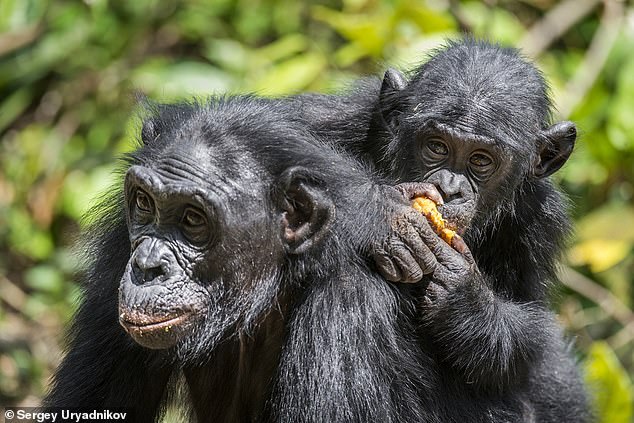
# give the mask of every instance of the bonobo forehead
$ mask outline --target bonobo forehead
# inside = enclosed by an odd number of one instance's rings
[[[257,177],[255,162],[247,159],[248,154],[243,151],[238,155],[235,148],[227,147],[225,141],[219,138],[217,143],[210,143],[207,135],[191,129],[162,135],[160,141],[150,146],[145,146],[151,150],[151,155],[145,163],[141,163],[146,170],[149,180],[145,181],[166,194],[179,192],[183,194],[197,192],[209,192],[219,196],[230,198],[242,194],[246,191],[252,191],[254,187],[260,185],[262,178]]]
[[[473,144],[478,144],[491,147],[502,147],[505,143],[498,138],[489,134],[475,131],[473,127],[464,126],[459,122],[444,122],[436,119],[427,121],[419,128],[420,135],[435,135],[450,139],[456,143]]]
[[[504,140],[506,143],[519,145],[533,142],[539,130],[545,128],[550,118],[550,101],[545,80],[537,68],[526,60],[514,49],[505,48],[482,41],[468,39],[460,42],[455,42],[436,52],[434,56],[417,70],[409,85],[402,93],[410,110],[404,113],[420,120],[433,118],[444,123],[453,125],[463,131]]]

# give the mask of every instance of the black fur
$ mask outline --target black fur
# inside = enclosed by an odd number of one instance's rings
[[[424,372],[420,366],[413,328],[401,311],[402,294],[369,269],[365,261],[369,240],[386,235],[389,194],[358,163],[309,134],[304,123],[293,120],[293,107],[288,103],[244,97],[206,103],[159,107],[143,126],[144,145],[127,160],[126,166],[153,166],[174,149],[187,148],[190,142],[207,150],[218,171],[209,180],[215,188],[238,187],[240,194],[226,199],[225,228],[219,228],[220,248],[214,249],[213,260],[238,266],[227,271],[243,274],[242,264],[276,255],[283,240],[276,245],[259,242],[266,232],[277,229],[284,186],[279,180],[291,168],[302,168],[301,179],[316,189],[324,192],[336,208],[333,222],[324,237],[302,254],[286,254],[276,272],[241,282],[255,285],[239,296],[239,316],[221,338],[209,338],[205,329],[227,319],[227,315],[209,315],[192,337],[167,350],[149,350],[135,343],[119,325],[117,313],[117,290],[131,252],[122,196],[118,192],[105,201],[88,247],[89,269],[83,288],[84,297],[70,334],[67,354],[57,372],[45,405],[49,407],[88,406],[94,408],[121,406],[134,408],[137,422],[153,421],[163,413],[165,401],[176,387],[181,370],[187,383],[196,421],[429,421],[434,411],[421,405],[420,386],[436,385],[434,372]],[[229,239],[233,224],[247,232],[252,240],[237,244]]]
[[[308,94],[291,98],[319,133],[330,133],[334,127],[341,146],[385,176],[401,182],[426,181],[425,170],[419,159],[420,134],[432,125],[438,124],[453,128],[457,135],[493,139],[502,147],[512,170],[491,196],[495,201],[478,203],[475,216],[464,237],[474,257],[480,275],[465,279],[447,292],[439,303],[424,301],[420,308],[422,349],[434,360],[449,392],[442,391],[442,421],[500,421],[578,422],[591,420],[586,396],[573,356],[547,304],[548,291],[556,279],[557,262],[570,229],[565,200],[545,176],[548,172],[534,169],[542,145],[547,150],[560,139],[575,140],[574,124],[566,123],[550,126],[552,105],[543,75],[516,50],[473,39],[453,42],[434,52],[429,61],[413,71],[408,82],[403,83],[388,72],[383,82],[370,78],[360,82],[348,95],[338,96]],[[562,151],[561,164],[570,151]],[[518,399],[521,407],[510,405]],[[549,156],[542,153],[542,162]]]
[[[585,396],[571,353],[546,303],[547,290],[554,278],[556,262],[569,227],[563,202],[548,180],[531,175],[536,138],[548,128],[550,104],[541,75],[513,51],[470,40],[452,44],[419,69],[404,88],[368,79],[350,96],[305,95],[281,101],[241,98],[207,104],[160,107],[143,128],[144,146],[129,162],[151,164],[178,140],[200,139],[218,158],[224,180],[237,181],[252,204],[237,196],[226,203],[229,209],[264,221],[250,228],[248,220],[231,222],[251,234],[252,242],[225,246],[224,257],[239,266],[241,261],[260,260],[278,246],[257,242],[258,236],[276,223],[280,207],[280,178],[291,166],[301,166],[311,187],[324,191],[334,206],[335,218],[325,236],[301,254],[286,253],[277,270],[241,300],[240,314],[221,339],[206,339],[202,324],[200,337],[190,337],[171,351],[145,349],[133,342],[118,324],[116,290],[131,252],[120,195],[108,200],[89,250],[92,259],[84,289],[86,294],[69,338],[69,349],[45,403],[50,406],[134,406],[138,421],[154,421],[182,370],[199,421],[405,421],[436,422],[575,422],[589,420]],[[372,244],[390,234],[388,224],[398,202],[372,172],[403,181],[422,179],[411,141],[401,129],[413,129],[430,119],[474,123],[468,114],[473,93],[469,87],[501,95],[502,102],[526,101],[527,115],[519,108],[497,117],[494,112],[476,116],[477,130],[502,141],[511,155],[517,174],[496,193],[500,201],[478,213],[465,236],[480,273],[454,288],[436,305],[425,300],[433,279],[417,285],[388,285],[365,263]],[[534,81],[510,87],[515,97],[501,91],[503,79]],[[250,172],[249,183],[243,183],[246,169]],[[434,76],[442,72],[448,85]],[[363,165],[339,149],[362,159]]]

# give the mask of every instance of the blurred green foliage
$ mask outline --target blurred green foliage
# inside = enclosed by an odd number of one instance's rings
[[[82,225],[81,217],[95,198],[115,181],[116,157],[134,147],[136,127],[134,92],[142,92],[159,101],[221,93],[254,92],[265,95],[280,95],[305,91],[338,91],[361,75],[381,73],[389,64],[407,70],[426,59],[428,51],[464,31],[520,47],[537,61],[550,81],[560,117],[577,121],[582,137],[572,160],[557,176],[570,197],[578,229],[567,258],[572,270],[561,275],[565,288],[553,299],[565,326],[575,336],[597,401],[597,410],[603,422],[628,422],[632,415],[630,375],[634,369],[634,253],[634,6],[615,0],[575,0],[471,1],[341,0],[316,3],[275,0],[111,0],[0,0],[0,404],[36,405],[60,356],[60,334],[76,305],[77,289],[72,282],[75,265],[71,247]]]

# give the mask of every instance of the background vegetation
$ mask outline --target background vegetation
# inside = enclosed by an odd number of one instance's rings
[[[360,75],[381,73],[388,64],[407,69],[425,59],[427,51],[464,31],[520,47],[539,64],[551,82],[559,117],[577,121],[582,138],[571,162],[557,175],[561,185],[570,196],[577,230],[561,273],[563,287],[553,298],[564,326],[574,337],[603,422],[628,422],[632,417],[631,375],[634,368],[634,128],[634,5],[617,0],[489,0],[485,2],[450,0],[332,0],[317,4],[279,0],[83,0],[0,0],[0,405],[36,405],[60,356],[60,334],[77,304],[77,290],[73,282],[72,243],[82,225],[80,218],[92,200],[113,181],[114,158],[132,147],[137,124],[133,94],[137,89],[160,101],[216,93],[254,92],[269,95],[340,89]]]

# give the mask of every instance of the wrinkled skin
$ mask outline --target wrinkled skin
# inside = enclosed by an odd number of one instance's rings
[[[121,324],[134,340],[145,347],[159,349],[170,348],[183,338],[194,333],[195,325],[213,305],[211,296],[205,287],[205,283],[214,282],[201,280],[196,271],[205,264],[211,236],[206,209],[214,208],[204,189],[197,189],[195,183],[179,178],[168,167],[162,168],[163,172],[143,166],[133,166],[128,170],[125,185],[128,224],[132,253],[119,287],[119,317]],[[184,161],[178,156],[171,159],[175,162]],[[199,175],[191,175],[193,180]]]
[[[393,144],[411,146],[415,152],[412,158],[402,158],[404,165],[395,162],[403,174],[402,179],[420,180],[428,185],[423,192],[417,193],[407,189],[407,184],[403,185],[403,195],[407,200],[419,195],[427,196],[437,203],[444,218],[461,233],[466,233],[475,217],[475,226],[481,226],[489,213],[493,213],[508,199],[500,194],[521,185],[518,176],[528,174],[543,178],[553,173],[563,165],[573,150],[576,134],[575,124],[568,122],[559,123],[535,135],[535,140],[547,140],[551,143],[545,148],[541,142],[534,143],[534,151],[524,151],[523,156],[539,158],[533,163],[523,163],[516,159],[511,149],[505,146],[504,141],[494,138],[487,133],[481,134],[475,125],[479,119],[465,119],[453,124],[440,123],[433,119],[417,121],[414,117],[385,119],[393,124],[389,132],[396,135]],[[394,227],[396,239],[388,239],[385,247],[379,247],[376,252],[378,269],[387,280],[403,282],[417,282],[425,275],[431,275],[431,280],[444,285],[447,279],[453,279],[447,273],[456,273],[454,280],[469,278],[476,270],[471,253],[460,237],[458,239],[460,256],[438,243],[433,230],[420,215],[407,213],[403,221]],[[406,90],[404,81],[400,80],[383,82],[383,90]],[[386,73],[386,79],[403,78],[393,71]],[[437,268],[446,269],[436,275]]]
[[[450,286],[465,278],[473,276],[477,270],[472,256],[463,239],[457,234],[453,237],[451,246],[443,241],[433,229],[429,223],[421,214],[410,207],[406,206],[392,219],[392,226],[394,233],[385,240],[382,245],[376,245],[374,258],[383,276],[387,279],[393,281],[417,282],[425,275],[429,275],[437,284],[428,289],[433,289]],[[442,206],[445,202],[434,184],[427,183],[405,183],[397,186],[404,199],[410,200],[419,196],[424,196],[431,199]],[[440,210],[446,210],[441,206]]]

